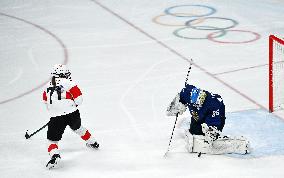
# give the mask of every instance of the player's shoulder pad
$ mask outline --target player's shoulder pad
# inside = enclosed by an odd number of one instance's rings
[[[74,81],[67,79],[63,78],[60,83],[60,85],[61,85],[68,90],[77,85],[76,84]]]

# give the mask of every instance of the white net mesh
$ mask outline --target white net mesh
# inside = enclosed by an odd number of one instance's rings
[[[273,102],[274,110],[276,110],[283,109],[284,107],[284,44],[274,40],[273,43],[273,75],[272,73],[273,79]]]

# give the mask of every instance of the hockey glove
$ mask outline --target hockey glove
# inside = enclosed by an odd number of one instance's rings
[[[185,112],[186,108],[186,106],[180,102],[180,94],[178,93],[168,107],[166,113],[167,116],[176,116],[177,114],[181,115]]]
[[[211,144],[221,136],[221,131],[219,131],[216,127],[212,126],[207,127],[209,126],[205,123],[201,124],[202,127],[202,131],[205,135],[205,141],[209,143],[210,144]]]

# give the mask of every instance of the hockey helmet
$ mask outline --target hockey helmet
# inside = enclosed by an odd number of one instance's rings
[[[192,89],[190,93],[190,101],[193,105],[194,104],[199,107],[203,107],[202,106],[205,100],[207,95],[205,91],[201,89],[195,87],[193,88]]]
[[[196,88],[192,88],[190,95],[190,102],[192,103],[196,103],[200,93],[200,89],[199,89],[195,87]]]
[[[67,67],[66,65],[62,64],[55,64],[53,67],[51,74],[52,76],[61,78],[65,78],[69,79],[71,77],[71,73]]]

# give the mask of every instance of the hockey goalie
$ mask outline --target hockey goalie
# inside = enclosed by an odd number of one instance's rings
[[[185,135],[186,147],[189,153],[193,153],[216,154],[226,154],[231,153],[244,154],[248,154],[250,151],[249,142],[246,138],[242,137],[232,137],[223,135],[222,131],[225,124],[225,106],[222,99],[220,95],[211,93],[207,91],[198,88],[192,85],[186,84],[185,88],[182,89],[180,93],[178,93],[168,107],[166,114],[169,116],[175,116],[182,115],[188,107],[191,117],[188,129],[185,129]]]

